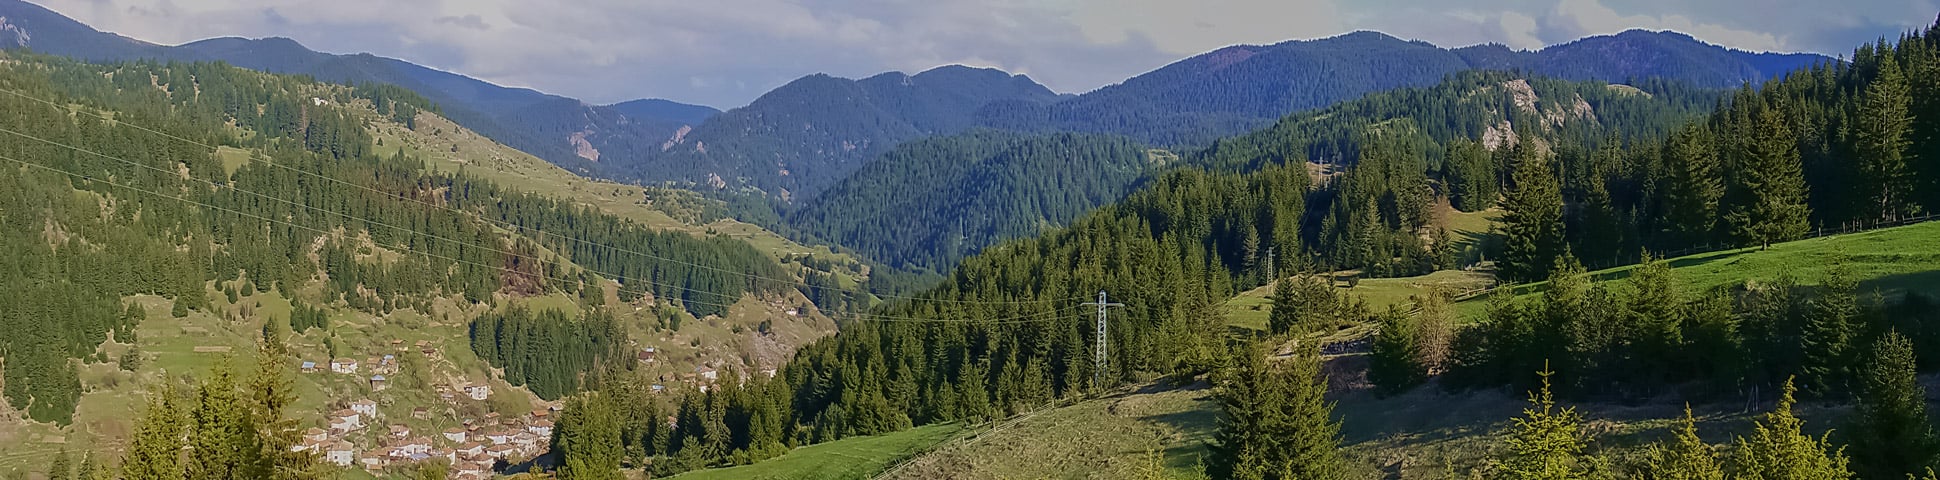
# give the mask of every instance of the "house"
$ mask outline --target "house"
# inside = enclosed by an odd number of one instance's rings
[[[464,387],[463,390],[467,396],[473,400],[482,401],[488,399],[491,392],[489,385],[481,384],[469,384]]]
[[[381,448],[369,451],[359,458],[359,462],[366,470],[377,470],[382,468],[388,464],[392,450],[387,448]]]
[[[704,367],[697,367],[695,371],[699,378],[705,379],[710,382],[718,380],[718,371],[712,368],[702,366]]]
[[[428,455],[432,449],[431,441],[423,437],[419,437],[408,440],[395,448],[402,451],[407,455]]]
[[[510,457],[518,448],[508,444],[500,444],[487,448],[486,455],[494,459],[504,459]]]
[[[349,441],[338,441],[328,447],[325,451],[325,457],[326,461],[341,467],[348,467],[353,463],[354,447]]]
[[[640,351],[637,356],[637,360],[641,363],[646,364],[654,363],[657,356],[657,349],[653,347],[647,347]]]
[[[522,450],[531,451],[535,450],[539,446],[542,439],[541,437],[528,431],[526,432],[520,432],[513,436],[510,443],[518,447]]]
[[[777,369],[773,368],[767,368],[760,371],[760,373],[771,379],[777,375]]]
[[[401,439],[410,436],[411,431],[409,427],[401,424],[394,424],[389,426],[389,433],[391,437]]]
[[[303,361],[300,365],[300,371],[304,373],[313,373],[317,370],[317,366],[316,362],[312,361]]]
[[[667,388],[661,384],[652,384],[650,387],[651,392],[656,394],[661,393]]]
[[[303,438],[304,441],[320,444],[327,441],[329,432],[323,429],[313,427],[304,431]]]
[[[343,374],[354,374],[358,372],[359,365],[356,360],[348,358],[333,359],[330,365],[331,370],[336,373]]]
[[[503,445],[509,443],[513,437],[512,433],[503,429],[495,429],[485,434],[486,438],[494,445]]]
[[[370,376],[370,386],[373,391],[385,391],[388,387],[388,382],[385,376],[381,374]]]
[[[456,454],[462,457],[470,459],[474,459],[485,454],[486,447],[482,442],[475,441],[465,443],[454,450]]]
[[[538,420],[526,428],[527,431],[535,435],[548,438],[553,434],[554,423],[549,420]]]
[[[376,402],[366,399],[351,402],[350,407],[352,411],[365,415],[375,417],[377,414],[377,406]]]
[[[529,414],[530,418],[535,419],[544,419],[550,414],[550,410],[545,408],[541,408],[532,410]]]
[[[465,429],[453,427],[455,428],[446,429],[443,433],[444,437],[451,442],[461,444],[466,442],[468,433]]]
[[[420,420],[425,420],[429,418],[430,414],[429,410],[425,407],[417,407],[412,410],[411,414],[412,418]]]
[[[361,414],[355,411],[346,409],[337,411],[332,413],[330,423],[330,429],[335,432],[347,432],[361,429],[363,425],[362,421]]]

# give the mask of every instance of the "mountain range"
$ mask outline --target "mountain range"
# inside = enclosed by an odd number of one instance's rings
[[[1061,95],[1026,77],[992,69],[946,66],[911,75],[893,71],[858,80],[815,74],[787,83],[744,106],[726,111],[662,100],[645,100],[602,106],[522,88],[510,88],[396,59],[364,54],[340,55],[315,52],[289,39],[216,38],[175,46],[163,46],[102,32],[22,0],[0,0],[0,44],[92,60],[152,59],[225,62],[268,72],[302,74],[335,83],[392,83],[427,96],[448,117],[491,138],[583,174],[647,183],[670,182],[704,190],[747,190],[794,204],[813,198],[892,147],[914,139],[958,133],[977,127],[1040,133],[1069,132],[1117,134],[1160,147],[1200,147],[1218,138],[1261,128],[1284,115],[1395,88],[1433,85],[1455,72],[1474,69],[1516,70],[1535,75],[1619,83],[1655,77],[1711,88],[1734,87],[1832,59],[1821,55],[1753,53],[1728,49],[1680,33],[1636,30],[1587,38],[1534,51],[1518,51],[1496,44],[1451,49],[1367,31],[1320,39],[1222,47],[1081,95]]]

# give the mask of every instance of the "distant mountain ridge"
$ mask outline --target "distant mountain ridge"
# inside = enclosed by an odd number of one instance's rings
[[[0,27],[0,46],[28,48],[38,52],[96,61],[114,61],[147,59],[185,61],[224,61],[240,67],[275,73],[308,75],[322,81],[341,83],[391,83],[419,93],[437,104],[449,118],[485,136],[584,174],[604,170],[596,160],[598,152],[582,148],[577,139],[591,145],[603,137],[665,138],[712,108],[670,103],[682,108],[634,109],[624,112],[616,108],[586,105],[577,100],[523,88],[503,87],[462,75],[425,67],[401,60],[366,54],[340,55],[316,52],[288,38],[247,39],[232,37],[213,38],[176,46],[162,46],[100,31],[35,4],[19,0],[0,0],[0,16],[11,29]],[[654,112],[673,112],[674,117],[650,117]]]
[[[1078,131],[1123,134],[1157,145],[1195,145],[1263,126],[1288,113],[1326,106],[1377,91],[1433,85],[1455,72],[1474,69],[1511,70],[1569,80],[1596,80],[1618,84],[1657,76],[1707,88],[1727,88],[1762,81],[1799,68],[1834,59],[1822,55],[1750,53],[1708,44],[1680,32],[1632,30],[1613,35],[1589,37],[1535,51],[1516,51],[1495,43],[1450,49],[1419,41],[1409,41],[1369,30],[1320,39],[1288,41],[1265,46],[1237,45],[1214,50],[1056,104],[1037,107],[1002,105],[979,113],[985,126],[1040,131]]]
[[[1075,132],[1123,135],[1152,146],[1189,148],[1264,127],[1288,113],[1327,106],[1375,92],[1432,85],[1457,72],[1474,69],[1514,70],[1535,75],[1619,83],[1658,76],[1708,88],[1734,87],[1833,59],[1821,55],[1749,53],[1708,44],[1683,33],[1635,30],[1586,38],[1534,51],[1518,51],[1496,44],[1449,49],[1366,30],[1322,39],[1223,47],[1081,95],[1059,95],[1025,76],[994,70],[950,65],[911,75],[893,71],[857,80],[819,74],[802,77],[729,112],[655,99],[596,106],[528,89],[502,87],[465,76],[369,54],[337,55],[314,52],[289,39],[215,38],[170,48],[99,31],[23,0],[0,0],[0,45],[23,45],[42,52],[94,60],[156,59],[224,62],[269,72],[304,74],[326,81],[348,83],[385,82],[413,90],[439,104],[446,116],[488,137],[583,174],[650,183],[671,182],[700,189],[759,190],[758,194],[799,204],[842,180],[896,144],[981,127],[1032,133]]]

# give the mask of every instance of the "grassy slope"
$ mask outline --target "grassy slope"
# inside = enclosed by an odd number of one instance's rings
[[[681,480],[742,480],[840,480],[869,478],[894,463],[921,453],[963,431],[961,424],[942,424],[925,426],[884,435],[852,438],[799,448],[781,457],[749,465],[692,472],[672,477]]]
[[[1180,474],[1193,471],[1214,426],[1216,407],[1206,390],[1198,387],[1171,389],[1149,385],[1139,392],[1091,400],[1043,413],[971,444],[949,445],[912,463],[898,478],[1122,478],[1150,452],[1163,452],[1166,467]],[[1349,356],[1329,360],[1336,416],[1343,424],[1342,446],[1354,465],[1355,477],[1434,478],[1450,467],[1461,473],[1481,465],[1500,447],[1501,433],[1526,404],[1519,392],[1489,391],[1448,394],[1430,386],[1387,399],[1373,394],[1359,377],[1365,369],[1362,357]],[[1890,294],[1907,291],[1940,292],[1940,251],[1931,247],[1940,236],[1940,222],[1781,244],[1765,251],[1747,249],[1675,258],[1670,262],[1689,293],[1743,281],[1764,281],[1789,273],[1804,283],[1814,283],[1835,256],[1844,256],[1865,289]],[[1668,398],[1642,405],[1572,404],[1586,417],[1586,431],[1595,436],[1593,449],[1624,465],[1646,445],[1667,435],[1681,411],[1682,399]],[[1726,405],[1698,405],[1699,430],[1711,443],[1726,443],[1734,435],[1744,434],[1766,405],[1747,411],[1740,401]],[[1358,289],[1374,304],[1404,300],[1414,285],[1460,282],[1458,272],[1442,272],[1424,277],[1363,281]],[[1840,426],[1850,411],[1808,402],[1800,406],[1799,414],[1808,420],[1807,431],[1815,434]],[[1248,305],[1263,303],[1266,291],[1257,290],[1233,299],[1235,324],[1255,323]],[[1594,272],[1603,281],[1621,280],[1630,267]]]
[[[110,341],[101,347],[111,361],[81,366],[83,393],[74,424],[64,427],[27,421],[0,401],[0,473],[39,470],[60,450],[70,450],[76,463],[84,450],[103,452],[112,463],[151,393],[173,385],[187,393],[186,378],[203,378],[217,363],[227,360],[243,378],[252,372],[255,342],[265,318],[288,319],[290,301],[275,293],[245,296],[231,305],[216,284],[209,285],[213,310],[172,319],[168,299],[144,296],[126,299],[144,306],[150,314],[139,326],[138,346]],[[492,376],[490,368],[469,350],[467,321],[486,310],[439,299],[431,317],[406,309],[381,317],[339,310],[330,319],[341,355],[362,359],[389,353],[403,357],[422,374],[423,389],[408,389],[398,384],[383,392],[370,392],[367,370],[359,376],[319,373],[297,375],[298,402],[291,412],[307,427],[325,425],[323,415],[365,397],[379,402],[381,419],[365,432],[359,448],[371,447],[386,424],[411,426],[415,436],[428,436],[492,410],[511,417],[529,411],[539,399]],[[648,306],[620,306],[609,288],[608,303],[640,346],[659,346],[661,361],[644,369],[650,376],[683,374],[702,364],[777,366],[795,347],[834,332],[835,322],[806,310],[797,318],[782,312],[809,303],[797,293],[772,302],[743,297],[724,318],[688,319],[678,332],[654,329],[662,322]],[[455,168],[462,163],[473,163],[465,172],[513,186],[563,196],[648,225],[705,234],[711,228],[738,234],[778,257],[809,250],[751,225],[723,221],[709,227],[687,226],[639,202],[640,188],[586,181],[528,155],[488,141],[427,113],[419,124],[444,125],[443,136],[472,139],[460,144],[459,152],[425,156],[432,168]],[[451,405],[440,399],[431,385],[489,381],[494,387],[492,400]],[[289,339],[297,360],[328,364],[324,332],[317,330]],[[386,146],[397,147],[430,140],[372,115],[372,125]],[[511,301],[531,308],[578,309],[574,300],[557,294]],[[215,154],[232,171],[249,161],[252,151],[222,147]],[[133,372],[117,369],[115,361],[133,347],[142,353],[144,363]],[[440,360],[423,360],[411,345],[423,339],[440,349]],[[753,328],[764,320],[774,320],[774,335],[757,335]],[[409,416],[416,406],[431,410],[431,418],[420,421]],[[491,158],[498,168],[476,168],[477,158]],[[378,258],[396,258],[399,253],[376,248]],[[298,293],[317,298],[314,284]],[[390,341],[401,340],[401,352]]]

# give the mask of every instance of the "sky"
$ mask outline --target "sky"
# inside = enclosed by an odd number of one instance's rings
[[[1495,42],[1523,50],[1635,28],[1681,31],[1711,43],[1752,51],[1813,52],[1842,57],[1861,43],[1934,24],[1940,0],[1217,0],[104,0],[32,0],[97,28],[152,42],[172,45],[218,36],[290,37],[315,50],[333,53],[374,53],[511,86],[527,87],[601,104],[640,98],[664,98],[726,109],[744,105],[764,92],[807,74],[823,73],[857,79],[889,70],[913,73],[949,63],[993,68],[1025,74],[1059,92],[1083,93],[1193,55],[1232,44],[1266,44],[1372,30],[1449,47]]]

